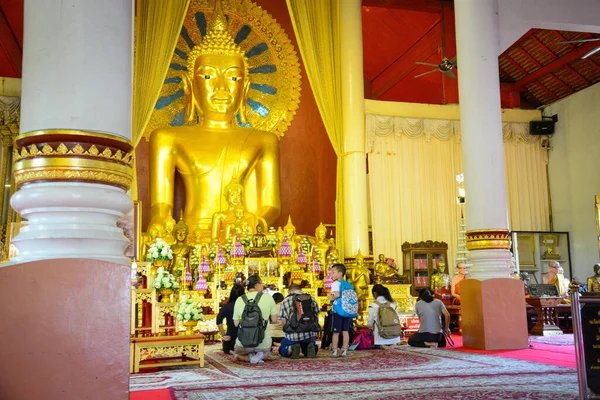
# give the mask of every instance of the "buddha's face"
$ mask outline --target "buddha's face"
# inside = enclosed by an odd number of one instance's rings
[[[384,262],[384,255],[382,254],[379,255],[379,260],[380,262]]]
[[[238,56],[208,55],[200,55],[196,60],[193,86],[194,94],[200,112],[206,121],[231,121],[241,106],[244,94],[245,78],[245,69],[244,60]]]
[[[262,224],[261,226],[260,224],[256,226],[256,230],[257,234],[261,234],[263,231]]]
[[[188,234],[188,233],[187,229],[183,228],[179,228],[175,230],[175,237],[178,242],[184,242]]]
[[[227,200],[230,206],[236,206],[241,205],[242,201],[242,190],[238,188],[234,189],[233,189],[228,192]],[[237,211],[236,214],[237,216]]]

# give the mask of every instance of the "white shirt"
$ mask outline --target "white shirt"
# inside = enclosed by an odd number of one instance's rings
[[[400,342],[400,337],[386,339],[381,337],[378,332],[377,324],[379,305],[377,302],[382,303],[386,303],[388,302],[383,296],[379,296],[376,300],[376,302],[372,302],[369,307],[368,314],[368,319],[367,326],[373,329],[374,336],[375,340],[374,345],[392,345],[396,344]],[[397,305],[392,302],[391,307],[397,312]]]

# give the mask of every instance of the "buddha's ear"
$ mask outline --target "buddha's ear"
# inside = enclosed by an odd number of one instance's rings
[[[247,104],[248,94],[250,86],[250,81],[251,80],[247,79],[244,84],[243,94],[242,99],[241,105],[239,111],[240,119],[241,123],[245,125],[248,124],[247,114],[246,116],[248,106]]]
[[[185,105],[184,119],[185,123],[190,123],[195,121],[196,117],[196,101],[193,92],[193,88],[192,83],[190,79],[187,74],[184,74],[182,78],[183,82]]]

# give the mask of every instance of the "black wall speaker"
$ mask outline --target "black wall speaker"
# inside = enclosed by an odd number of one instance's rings
[[[544,120],[542,121],[530,121],[530,131],[529,131],[531,135],[552,135],[554,132],[554,121],[550,120]]]

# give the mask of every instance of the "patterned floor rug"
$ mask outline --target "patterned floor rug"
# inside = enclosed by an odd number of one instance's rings
[[[529,336],[529,343],[541,343],[553,345],[570,346],[574,345],[574,338],[573,334],[562,334],[564,335],[544,336]]]
[[[232,357],[221,353],[219,344],[206,347],[206,368],[175,369],[154,373],[132,375],[130,381],[131,391],[170,388],[173,399],[321,399],[325,400],[342,398],[363,399],[543,399],[577,399],[577,377],[574,369],[499,357],[439,349],[418,349],[405,346],[392,350],[373,350],[352,352],[349,358],[330,359],[328,352],[319,353],[317,359],[279,359],[255,365],[234,361]]]

